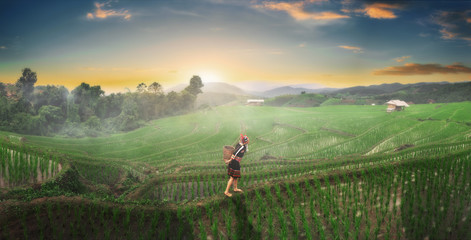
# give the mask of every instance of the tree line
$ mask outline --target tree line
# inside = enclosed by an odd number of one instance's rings
[[[135,92],[105,94],[99,85],[93,86],[84,82],[75,88],[71,92],[63,86],[48,85],[44,86],[35,86],[38,75],[29,68],[24,68],[20,77],[15,84],[7,84],[0,82],[0,130],[26,134],[50,136],[55,135],[61,135],[74,137],[97,136],[108,133],[133,130],[141,126],[150,120],[175,115],[187,113],[194,110],[195,102],[198,94],[202,93],[203,82],[199,76],[193,76],[185,89],[180,92],[173,91],[165,94],[161,85],[155,81],[148,86],[144,83],[140,83]]]

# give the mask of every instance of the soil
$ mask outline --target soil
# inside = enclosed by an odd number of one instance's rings
[[[277,159],[277,157],[272,156],[268,154],[265,155],[260,158],[260,160],[270,160]]]
[[[404,150],[408,148],[414,147],[416,145],[410,144],[405,144],[403,145],[402,145],[394,150],[396,152]]]
[[[322,127],[319,129],[322,130],[338,134],[349,137],[355,137],[356,135],[349,133],[334,129],[332,129],[328,128]]]

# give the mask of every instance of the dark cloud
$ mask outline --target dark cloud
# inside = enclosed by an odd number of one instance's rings
[[[457,11],[453,12],[449,11],[442,11],[438,12],[432,16],[432,20],[441,27],[440,32],[442,34],[442,38],[447,39],[460,39],[468,41],[471,41],[471,10],[467,10],[465,11]]]
[[[407,63],[402,66],[395,66],[386,68],[381,70],[377,70],[372,73],[375,75],[405,75],[403,76],[410,75],[427,75],[436,73],[443,74],[471,73],[471,68],[457,63],[451,65],[443,66],[440,64],[425,64],[411,63]]]

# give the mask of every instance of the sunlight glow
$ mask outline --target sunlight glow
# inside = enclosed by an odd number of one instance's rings
[[[212,71],[202,71],[197,74],[199,76],[203,82],[223,82],[223,78],[217,73]]]

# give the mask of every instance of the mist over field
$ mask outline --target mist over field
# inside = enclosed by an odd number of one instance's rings
[[[384,1],[380,0],[316,1],[309,0],[171,1],[42,1],[20,0],[0,2],[0,56],[0,239],[386,239],[471,239],[471,82],[470,1]]]

